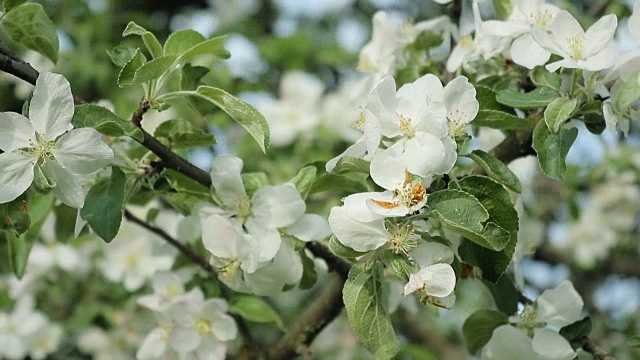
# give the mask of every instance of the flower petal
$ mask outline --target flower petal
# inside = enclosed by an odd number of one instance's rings
[[[542,356],[546,360],[570,360],[575,358],[576,354],[567,340],[559,334],[547,328],[540,328],[535,330],[531,345],[534,352]]]
[[[536,301],[538,305],[537,320],[547,322],[558,327],[563,327],[579,320],[584,303],[582,299],[575,289],[570,281],[566,280],[559,284],[556,288],[546,290],[540,295]]]
[[[46,72],[42,72],[38,77],[29,108],[29,118],[36,132],[43,136],[47,140],[53,140],[64,132],[72,129],[74,127],[70,123],[74,113],[74,102],[69,83],[62,75]]]
[[[376,184],[387,190],[395,190],[403,187],[405,180],[407,167],[393,151],[386,150],[377,152],[373,158],[370,165],[370,171],[371,177]]]
[[[57,198],[70,207],[79,208],[83,207],[85,196],[82,186],[77,175],[71,173],[67,170],[63,168],[55,161],[48,161],[41,165],[41,168],[45,176],[55,181],[56,185],[52,190],[52,192]]]
[[[426,267],[426,266],[438,263],[444,263],[451,264],[454,259],[454,254],[450,247],[436,242],[421,242],[418,247],[411,251],[411,258],[421,267]]]
[[[384,220],[379,220],[368,222],[360,222],[353,219],[347,215],[343,207],[332,207],[328,220],[332,230],[335,235],[341,243],[357,251],[363,252],[377,249],[387,243],[393,237],[384,227]]]
[[[407,295],[419,289],[424,289],[427,295],[438,297],[445,297],[451,294],[455,288],[456,281],[454,269],[448,264],[438,263],[423,268],[417,273],[410,275],[409,280],[404,289],[404,294]]]
[[[243,161],[239,158],[232,156],[219,156],[213,159],[211,173],[212,185],[216,192],[216,194],[226,206],[235,206],[238,201],[244,201],[247,197],[243,182],[241,177],[241,173],[243,166]]]
[[[262,187],[255,192],[252,197],[252,217],[258,223],[267,228],[282,228],[293,224],[303,215],[306,209],[306,205],[294,185],[289,183],[279,185]]]
[[[373,192],[366,192],[364,193],[357,193],[350,195],[343,199],[345,213],[353,219],[362,222],[370,222],[384,218],[384,216],[375,213],[370,210],[366,203],[370,198],[379,197],[383,193]]]
[[[0,204],[12,201],[27,190],[33,181],[34,177],[34,165],[35,159],[29,156],[21,154],[20,152],[5,152],[0,155],[0,180]]]
[[[17,113],[9,112],[0,113],[0,147],[4,152],[8,152],[22,148],[33,147],[36,138],[35,135],[35,131],[28,119]]]
[[[533,38],[530,34],[525,34],[515,40],[512,44],[510,52],[511,57],[514,62],[529,69],[533,69],[536,66],[543,65],[549,60],[551,53],[540,46]]]
[[[585,45],[584,52],[584,58],[589,58],[604,49],[613,37],[617,27],[617,19],[616,15],[610,14],[601,18],[586,31],[584,41]]]
[[[331,235],[331,230],[325,218],[316,214],[305,214],[297,221],[286,229],[287,233],[303,241],[315,241],[323,239]]]
[[[89,174],[110,164],[114,157],[113,151],[103,142],[99,133],[94,128],[81,128],[71,130],[60,137],[53,151],[54,156],[60,165],[71,172],[77,174]]]

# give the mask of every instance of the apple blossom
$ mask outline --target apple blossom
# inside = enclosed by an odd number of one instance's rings
[[[73,129],[71,122],[74,111],[74,104],[69,83],[62,75],[44,72],[38,77],[29,109],[29,118],[13,112],[0,113],[0,147],[4,152],[0,156],[0,204],[14,200],[28,188],[34,181],[41,190],[49,190],[67,205],[80,209],[84,202],[84,194],[78,175],[90,174],[108,165],[113,159],[113,152],[101,139],[100,135],[95,129],[89,128]]]
[[[450,264],[454,261],[454,252],[447,246],[433,242],[424,242],[410,252],[410,256],[415,262],[419,268],[419,271],[411,274],[407,283],[404,288],[404,296],[418,291],[424,296],[426,300],[440,306],[448,308],[452,307],[455,300],[455,295],[452,296],[456,281],[455,274]]]

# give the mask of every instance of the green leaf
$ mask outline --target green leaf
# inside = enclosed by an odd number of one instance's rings
[[[492,336],[494,330],[500,326],[508,324],[508,317],[504,313],[496,311],[483,309],[473,313],[464,323],[462,329],[463,334],[468,351],[472,354],[475,354],[479,351],[486,345]]]
[[[269,185],[269,181],[268,177],[265,173],[261,172],[254,172],[250,173],[245,173],[241,174],[242,181],[247,192],[250,194],[265,186]]]
[[[512,7],[511,0],[492,0],[493,4],[496,14],[500,20],[507,20],[509,17],[512,11]]]
[[[116,46],[110,51],[108,50],[106,51],[113,63],[117,66],[122,67],[134,57],[137,49],[124,46]]]
[[[480,267],[483,272],[483,278],[496,283],[500,278],[510,262],[516,245],[519,226],[519,218],[509,194],[504,187],[487,177],[474,175],[463,178],[455,184],[458,188],[475,197],[479,201],[489,214],[488,222],[492,222],[508,232],[508,240],[502,251],[495,251],[481,246],[476,242],[464,241],[459,248],[459,254],[464,261]]]
[[[19,235],[28,231],[31,225],[31,220],[28,208],[28,204],[25,193],[16,199],[10,202],[0,204],[0,231],[4,230],[9,231],[15,231]]]
[[[622,85],[618,91],[617,96],[613,100],[613,108],[617,111],[622,113],[626,111],[636,100],[640,99],[640,72],[635,74],[626,81]]]
[[[552,89],[559,93],[561,92],[562,76],[557,73],[552,73],[547,70],[544,67],[540,66],[534,69],[531,75],[531,79],[533,83],[539,87],[544,87]]]
[[[146,82],[157,79],[167,72],[170,71],[176,59],[176,56],[162,56],[145,63],[136,70],[132,79],[130,85],[134,85],[146,83]]]
[[[367,182],[366,178],[358,174],[353,173],[340,175],[331,173],[324,173],[316,177],[310,193],[313,193],[327,191],[337,191],[347,193],[373,191],[373,187]]]
[[[124,197],[125,193],[126,177],[120,168],[113,166],[110,179],[104,179],[96,183],[89,191],[85,200],[84,206],[81,210],[81,216],[91,227],[96,234],[105,241],[109,242],[114,239],[118,232],[122,219]]]
[[[510,170],[506,164],[489,154],[481,150],[475,150],[468,156],[472,159],[494,180],[515,192],[520,193],[522,192],[521,184],[517,176]]]
[[[544,173],[549,177],[555,180],[563,180],[566,173],[566,157],[572,145],[577,138],[578,132],[578,128],[564,129],[555,134],[550,131],[545,122],[540,121],[534,130],[533,135],[533,147],[537,154],[540,165]]]
[[[28,207],[31,220],[31,225],[26,234],[27,241],[32,241],[38,237],[42,226],[46,220],[55,202],[55,197],[51,194],[47,195],[43,195],[36,193],[32,193],[29,199]]]
[[[137,35],[141,36],[146,47],[149,52],[153,58],[157,58],[162,56],[163,52],[162,47],[157,39],[154,34],[145,29],[134,22],[130,21],[124,31],[122,35],[124,37],[131,35]]]
[[[189,194],[201,197],[204,200],[210,198],[210,192],[209,188],[197,182],[189,177],[183,174],[171,169],[165,169],[162,174],[166,179],[171,187],[178,192],[184,194]]]
[[[14,230],[9,230],[7,231],[0,231],[0,237],[4,237],[6,239],[8,248],[9,262],[10,267],[16,278],[21,279],[25,272],[28,261],[29,254],[33,244],[33,241],[26,240],[25,234],[19,235]]]
[[[527,120],[505,112],[496,110],[479,110],[477,115],[471,123],[475,126],[497,129],[514,129],[527,127],[529,124]]]
[[[177,211],[181,214],[185,216],[189,216],[198,203],[208,199],[210,196],[206,199],[202,196],[183,193],[173,192],[156,192],[161,199],[169,204]]]
[[[453,231],[466,237],[479,245],[495,251],[499,251],[505,248],[509,241],[510,237],[509,232],[495,223],[490,221],[488,212],[476,198],[470,194],[459,190],[443,190],[432,193],[428,198],[428,206],[431,214],[434,214],[445,226]]]
[[[483,279],[482,281],[492,294],[498,310],[506,314],[513,314],[517,312],[517,310],[519,299],[519,293],[512,281],[511,281],[507,275],[502,275],[496,283],[491,282]]]
[[[295,185],[303,200],[307,197],[312,187],[316,177],[317,169],[313,166],[305,166],[297,173],[295,177],[289,181]]]
[[[28,3],[14,8],[4,14],[0,23],[9,36],[15,41],[29,48],[38,52],[47,57],[56,63],[58,59],[59,45],[57,34],[55,26],[45,12],[42,5],[35,3]]]
[[[636,335],[632,337],[627,341],[628,346],[634,348],[640,348],[640,336]]]
[[[192,66],[187,63],[182,67],[180,75],[180,90],[195,90],[200,84],[202,77],[206,75],[210,71],[208,68],[200,66]]]
[[[229,312],[233,314],[238,315],[248,321],[256,323],[270,323],[276,325],[279,329],[284,330],[284,324],[278,313],[266,302],[259,297],[247,296],[238,296],[234,298],[229,307]]]
[[[133,80],[135,76],[136,70],[142,66],[146,61],[144,56],[139,49],[136,49],[134,56],[126,63],[119,73],[117,81],[118,85],[122,88],[126,87],[131,86]]]
[[[14,8],[23,4],[27,1],[25,0],[4,0],[3,3],[4,12],[7,12]]]
[[[303,266],[303,274],[298,286],[300,289],[305,290],[310,289],[317,281],[317,277],[318,277],[317,273],[315,269],[315,264],[314,260],[310,258],[304,250],[298,252],[301,258]]]
[[[333,170],[331,172],[336,174],[359,173],[365,174],[369,175],[370,162],[360,158],[348,156],[343,156],[345,157],[340,158]]]
[[[558,96],[556,92],[548,88],[540,87],[528,93],[525,93],[509,89],[498,92],[496,99],[499,103],[515,108],[524,109],[534,109],[547,106],[550,103]]]
[[[476,98],[478,101],[480,106],[480,110],[496,110],[509,113],[512,109],[500,103],[496,99],[497,93],[489,87],[481,85],[476,85]]]
[[[230,57],[230,53],[224,48],[227,36],[223,35],[205,41],[197,44],[187,50],[180,55],[180,60],[184,61],[188,61],[198,56],[203,55],[213,55],[219,58],[223,59],[227,59]]]
[[[560,329],[559,334],[565,338],[566,340],[570,342],[572,346],[577,347],[581,347],[583,338],[590,335],[592,328],[592,318],[588,316],[575,322]]]
[[[557,133],[566,121],[570,119],[577,104],[577,99],[571,99],[567,97],[559,97],[550,103],[544,112],[544,116],[545,122],[550,130],[554,133]]]
[[[130,136],[140,141],[144,138],[141,130],[132,123],[121,119],[109,110],[101,106],[90,104],[82,104],[75,107],[74,115],[72,119],[72,123],[75,128],[89,127],[94,128],[101,133],[106,135],[115,137]]]
[[[169,35],[164,45],[164,55],[174,55],[179,56],[200,43],[201,43],[207,40],[203,35],[196,31],[190,29],[186,29],[177,31]]]
[[[211,102],[217,106],[248,131],[251,136],[257,141],[262,151],[265,152],[269,145],[269,131],[268,124],[264,116],[260,113],[252,106],[245,101],[241,100],[221,89],[207,86],[200,86],[196,91],[198,95]]]
[[[204,132],[192,125],[189,121],[181,119],[173,119],[164,122],[158,126],[154,132],[154,136],[170,148],[173,149],[180,149],[207,146],[217,143],[216,142],[215,136]]]
[[[336,237],[332,235],[329,241],[329,250],[334,254],[338,256],[350,259],[354,259],[358,257],[366,254],[366,252],[359,252],[348,247],[341,243]]]
[[[343,290],[343,299],[350,324],[355,334],[363,345],[373,354],[376,359],[391,359],[398,351],[398,344],[388,312],[385,306],[382,270],[381,266],[376,266],[371,270],[367,271],[364,264],[356,264],[350,271]]]
[[[54,208],[55,220],[55,237],[56,241],[61,242],[67,242],[72,239],[74,235],[77,215],[78,213],[78,209],[70,207],[64,204],[60,204]]]

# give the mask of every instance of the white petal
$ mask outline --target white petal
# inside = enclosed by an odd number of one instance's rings
[[[370,174],[375,183],[387,190],[395,190],[403,187],[405,181],[407,168],[399,157],[392,151],[378,151],[373,158],[370,165]]]
[[[346,156],[349,156],[361,158],[366,154],[367,148],[367,144],[365,140],[364,136],[355,143],[349,147],[342,153],[336,157],[328,161],[325,166],[325,170],[330,173],[335,167],[340,159]]]
[[[169,340],[169,344],[172,349],[180,353],[187,353],[192,351],[197,348],[201,341],[201,337],[196,329],[192,327],[187,327],[175,326],[170,336]]]
[[[416,107],[421,105],[424,101],[424,96],[427,95],[432,99],[436,101],[442,101],[443,95],[443,87],[442,83],[438,77],[432,74],[426,74],[413,82],[403,85],[398,91],[396,97],[400,99],[406,99],[412,102]]]
[[[450,295],[455,288],[456,279],[455,277],[455,273],[449,264],[438,263],[440,264],[433,264],[421,269],[418,273],[411,274],[408,282],[405,286],[404,293],[406,295],[411,293],[419,289],[424,288],[426,294],[437,297],[444,297]]]
[[[42,72],[38,77],[29,108],[29,118],[36,132],[44,136],[45,140],[53,140],[60,135],[73,128],[70,123],[74,113],[74,102],[69,83],[62,75],[46,72]]]
[[[379,197],[382,193],[372,192],[366,192],[364,193],[358,193],[350,195],[343,199],[344,206],[342,207],[347,215],[355,220],[362,222],[370,222],[384,218],[384,216],[372,212],[365,202],[374,197]]]
[[[12,201],[27,190],[33,181],[34,177],[34,165],[35,159],[29,156],[21,154],[20,152],[5,152],[0,155],[0,204]]]
[[[613,37],[617,27],[617,19],[616,15],[610,14],[601,18],[586,31],[584,42],[584,58],[588,58],[599,52],[606,47],[609,42]]]
[[[442,164],[446,157],[444,145],[437,137],[427,133],[418,133],[415,137],[406,141],[404,151],[401,155],[401,158],[410,173],[415,174],[422,177],[426,177],[436,173],[438,169],[442,168]]]
[[[382,136],[382,125],[379,119],[368,109],[363,110],[363,115],[365,120],[363,129],[367,152],[370,154],[374,153],[379,147]],[[398,129],[395,130],[398,132]]]
[[[636,41],[640,41],[640,2],[636,1],[634,5],[633,14],[629,17],[628,21],[628,25],[629,31]]]
[[[245,224],[248,234],[257,242],[256,249],[259,255],[258,262],[264,262],[273,259],[280,248],[282,240],[279,231],[274,228],[265,228],[253,219],[249,219]]]
[[[575,18],[568,11],[564,10],[557,14],[549,28],[551,35],[555,41],[555,43],[561,45],[562,52],[558,52],[558,54],[564,57],[570,53],[570,51],[567,39],[573,38],[575,36],[582,36],[585,34],[583,28]],[[557,52],[554,49],[547,49],[553,52]],[[537,40],[535,33],[533,33],[534,37]],[[540,45],[544,47],[544,43]],[[533,31],[538,29],[532,29]]]
[[[70,207],[78,208],[82,208],[84,202],[85,194],[77,175],[72,174],[67,170],[63,168],[54,161],[46,161],[41,167],[44,174],[55,181],[56,185],[52,190],[52,192],[57,198]]]
[[[531,340],[523,330],[514,327],[510,325],[502,325],[494,330],[490,340],[484,347],[481,358],[483,360],[503,360],[507,359],[530,360],[540,360],[539,356],[531,349]]]
[[[217,257],[231,259],[238,258],[240,243],[244,240],[238,231],[227,219],[217,215],[211,215],[202,221],[202,240],[205,247],[210,253]]]
[[[533,38],[530,34],[526,34],[513,41],[510,52],[512,59],[515,63],[530,69],[532,69],[537,66],[545,64],[549,60],[551,53],[540,46]]]
[[[363,252],[377,249],[388,242],[393,237],[384,227],[384,222],[380,220],[369,222],[360,222],[350,218],[342,207],[332,207],[328,220],[332,230],[335,235],[341,243],[357,251]]]
[[[598,71],[612,67],[615,63],[619,56],[619,52],[612,47],[607,47],[602,50],[594,55],[586,59],[580,63],[580,67],[586,70],[591,71]]]
[[[262,267],[252,274],[246,274],[245,278],[247,285],[251,288],[251,292],[257,295],[276,296],[280,295],[286,285],[291,285],[296,283],[302,278],[303,268],[300,257],[294,250],[289,241],[284,241],[281,248],[276,255],[272,263]]]
[[[8,152],[22,148],[32,147],[35,142],[35,131],[28,119],[17,113],[9,112],[0,113],[0,147],[4,152]]]
[[[542,356],[546,360],[572,360],[576,355],[568,341],[561,335],[547,328],[538,328],[540,329],[535,329],[534,336],[531,344],[533,351]]]
[[[168,335],[165,329],[159,327],[152,330],[145,338],[141,345],[136,354],[136,358],[140,360],[148,360],[160,358],[166,351],[166,338]]]
[[[559,284],[556,288],[552,289],[546,290],[540,295],[536,301],[538,305],[537,319],[554,325],[558,327],[563,327],[579,320],[584,303],[582,299],[575,289],[570,281],[566,280]]]
[[[537,28],[533,28],[531,31],[531,34],[536,43],[543,48],[553,53],[560,55],[564,57],[568,57],[569,55],[555,40],[552,35],[547,32]]]
[[[300,195],[294,185],[289,183],[279,185],[262,187],[255,192],[252,197],[252,217],[260,224],[266,228],[282,228],[293,224],[305,213],[306,206]]]
[[[94,128],[80,128],[71,130],[60,137],[53,151],[54,156],[60,165],[75,174],[89,174],[110,164],[114,157],[112,150],[103,142],[99,133]]]
[[[444,263],[451,264],[454,259],[454,254],[450,247],[440,243],[432,242],[421,242],[418,247],[411,251],[411,258],[421,267],[425,267],[437,263]]]
[[[216,192],[216,194],[226,206],[234,207],[238,201],[244,201],[247,196],[241,176],[241,172],[243,167],[243,163],[241,159],[233,156],[220,156],[213,159],[211,173],[212,185]]]
[[[479,108],[479,103],[476,98],[476,91],[473,85],[469,82],[467,78],[463,76],[459,76],[447,84],[444,90],[444,97],[443,102],[446,108],[448,114],[453,114],[456,116],[463,116],[464,123],[468,123],[477,115]],[[458,112],[461,114],[454,114]]]
[[[304,214],[298,221],[287,228],[287,233],[303,241],[317,241],[325,238],[331,235],[331,230],[326,219],[320,215],[314,214]]]

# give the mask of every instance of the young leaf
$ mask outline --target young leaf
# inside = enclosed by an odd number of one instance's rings
[[[9,36],[15,41],[29,48],[38,52],[47,57],[56,63],[58,59],[59,44],[55,25],[51,21],[40,4],[36,3],[28,3],[14,8],[4,14],[0,23]]]
[[[290,180],[296,187],[302,198],[305,200],[311,189],[314,182],[316,176],[317,170],[314,166],[306,166],[299,171],[294,178]]]
[[[510,108],[500,103],[496,99],[497,93],[489,87],[481,85],[475,85],[476,91],[476,99],[478,100],[481,110],[496,110],[509,113]]]
[[[510,170],[506,164],[489,154],[481,150],[475,150],[468,156],[472,159],[487,173],[487,175],[501,184],[515,192],[520,193],[522,190],[520,182],[517,176]]]
[[[536,67],[533,71],[531,75],[531,79],[533,83],[539,87],[546,87],[554,90],[560,93],[561,89],[562,78],[560,74],[550,72],[543,67]]]
[[[530,124],[524,119],[519,117],[502,111],[494,110],[479,110],[477,116],[472,121],[471,125],[496,129],[514,129],[527,127]]]
[[[25,0],[5,0],[3,1],[3,5],[4,11],[5,13],[16,7],[21,5],[27,1]]]
[[[4,237],[6,239],[8,248],[9,262],[10,267],[16,278],[21,279],[25,272],[28,260],[29,254],[33,244],[33,241],[27,241],[25,234],[19,235],[13,230],[8,230],[6,231],[0,231],[0,238]]]
[[[116,66],[123,67],[134,57],[136,53],[136,49],[124,46],[116,46],[110,51],[108,50],[106,51],[112,61]]]
[[[163,55],[162,47],[157,39],[154,34],[145,29],[134,22],[130,21],[127,26],[123,32],[122,36],[125,37],[131,35],[137,35],[141,36],[145,45],[147,49],[154,59],[159,57]]]
[[[269,185],[269,181],[268,177],[265,173],[261,172],[254,172],[250,173],[245,173],[241,174],[242,180],[247,193],[251,194],[263,187]]]
[[[133,80],[135,76],[136,70],[142,66],[146,61],[146,59],[139,49],[136,49],[134,56],[126,63],[119,73],[117,81],[119,87],[123,88],[131,85]]]
[[[173,33],[168,37],[164,45],[164,55],[174,55],[179,56],[200,43],[206,41],[205,37],[197,31],[189,29],[180,30]]]
[[[570,99],[567,97],[559,97],[550,103],[547,107],[544,112],[544,116],[545,122],[550,130],[554,133],[557,133],[567,120],[570,119],[572,114],[576,107],[577,103],[577,99]]]
[[[496,251],[480,246],[477,242],[465,241],[459,246],[459,254],[464,261],[480,267],[483,272],[483,278],[495,283],[498,281],[509,264],[516,246],[519,223],[518,215],[511,200],[510,196],[504,187],[487,177],[474,175],[466,177],[455,183],[456,187],[475,197],[479,201],[489,214],[488,222],[494,223],[507,231],[509,235],[507,243],[501,251]]]
[[[130,136],[138,140],[142,140],[143,136],[141,130],[132,123],[121,119],[109,110],[100,106],[91,104],[82,104],[75,107],[74,115],[72,119],[72,123],[75,128],[88,127],[94,128],[101,133],[106,135],[115,137]]]
[[[363,252],[359,252],[348,247],[341,243],[335,236],[331,236],[329,243],[329,250],[334,254],[338,256],[350,259],[354,259],[358,257],[367,254]]]
[[[236,296],[229,307],[229,313],[238,315],[251,322],[258,323],[270,323],[276,325],[279,329],[284,330],[284,324],[278,313],[266,302],[262,298],[251,296]]]
[[[154,80],[160,77],[165,73],[171,69],[175,62],[177,56],[161,56],[154,59],[146,63],[145,63],[135,70],[134,76],[129,85],[133,85],[142,84],[149,81]]]
[[[343,290],[343,299],[348,318],[352,328],[357,337],[376,359],[388,359],[394,356],[398,350],[398,344],[385,303],[384,297],[382,269],[379,265],[370,270],[365,269],[366,264],[357,264],[351,269]]]
[[[496,311],[483,309],[472,314],[464,323],[462,329],[463,334],[468,351],[472,354],[475,354],[483,348],[490,340],[494,330],[500,326],[508,324],[508,317],[504,313]]]
[[[344,156],[338,161],[335,167],[331,172],[336,174],[357,173],[365,174],[369,175],[370,162],[363,159],[349,156]]]
[[[230,53],[224,48],[227,36],[223,35],[205,41],[197,44],[184,52],[179,58],[184,61],[188,61],[197,56],[204,55],[213,55],[217,57],[222,59],[226,59],[230,57]]]
[[[514,108],[525,109],[534,109],[546,106],[558,97],[557,93],[551,89],[542,87],[540,87],[528,93],[525,93],[509,89],[498,92],[496,99],[500,103]]]
[[[249,133],[258,143],[262,151],[265,152],[269,145],[269,131],[268,124],[264,116],[260,113],[252,106],[245,101],[241,100],[221,89],[207,86],[199,86],[196,92],[201,97],[213,103],[226,113],[239,124],[245,128]]]
[[[549,177],[555,180],[563,180],[566,172],[566,157],[571,146],[577,138],[578,132],[578,128],[562,129],[557,133],[552,133],[547,126],[545,122],[540,121],[534,130],[533,137],[533,147],[537,154],[540,165],[544,173]]]
[[[618,111],[623,112],[627,110],[634,102],[640,98],[640,71],[623,83],[618,92],[618,94],[613,100],[613,108]]]
[[[83,219],[86,220],[96,234],[105,241],[109,242],[114,239],[118,232],[122,219],[123,206],[125,191],[126,177],[120,168],[114,166],[112,169],[112,174],[110,179],[101,180],[92,187],[86,197],[84,205],[80,212]]]
[[[479,201],[473,196],[465,192],[457,190],[441,190],[433,193],[429,195],[427,204],[431,213],[435,215],[445,226],[453,231],[466,237],[479,245],[494,251],[501,251],[509,242],[510,237],[509,232],[495,223],[489,220],[489,215],[487,211]]]
[[[168,146],[172,149],[193,148],[191,147],[209,146],[216,143],[216,141],[213,135],[206,133],[192,125],[189,121],[181,119],[174,119],[164,122],[157,127],[154,133],[154,136],[162,141],[166,140]]]
[[[210,71],[208,68],[200,66],[192,66],[188,63],[182,67],[180,74],[180,90],[195,90],[200,84],[202,77],[206,75]]]

